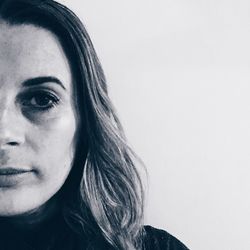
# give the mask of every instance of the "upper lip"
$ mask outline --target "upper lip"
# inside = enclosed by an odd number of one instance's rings
[[[27,172],[30,172],[31,170],[19,168],[8,167],[6,168],[0,168],[0,175],[12,175],[19,174]]]

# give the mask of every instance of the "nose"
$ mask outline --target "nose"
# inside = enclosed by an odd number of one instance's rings
[[[21,115],[15,107],[9,107],[1,105],[0,108],[0,149],[4,149],[13,147],[14,146],[18,146],[24,143],[25,136],[24,135],[22,127],[22,119]]]

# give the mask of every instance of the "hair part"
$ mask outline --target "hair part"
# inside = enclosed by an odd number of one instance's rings
[[[75,89],[76,109],[79,116],[79,130],[77,134],[77,149],[72,170],[62,189],[62,199],[64,217],[71,228],[78,233],[84,233],[89,239],[91,247],[95,250],[93,237],[102,237],[115,249],[140,249],[143,218],[143,189],[142,182],[136,167],[136,162],[141,162],[128,145],[121,125],[108,95],[106,80],[101,66],[91,41],[82,23],[74,13],[63,5],[51,0],[2,0],[0,6],[0,18],[11,25],[31,24],[48,29],[56,35],[60,41],[69,60],[74,79]]]

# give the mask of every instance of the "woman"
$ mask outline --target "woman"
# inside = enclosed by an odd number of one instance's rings
[[[0,217],[0,250],[21,249],[61,250],[96,249],[159,249],[176,250],[187,249],[183,244],[166,232],[147,226],[143,228],[143,194],[141,181],[135,166],[136,157],[127,145],[122,129],[108,96],[105,77],[87,32],[77,17],[66,7],[52,0],[2,0],[0,4]]]

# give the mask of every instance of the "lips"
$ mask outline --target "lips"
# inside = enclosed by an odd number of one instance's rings
[[[9,188],[29,182],[32,172],[32,170],[30,170],[19,168],[11,168],[13,167],[1,168],[0,166],[0,188]]]
[[[29,170],[22,169],[16,168],[0,168],[0,175],[15,175],[24,173],[29,172],[31,171]]]

